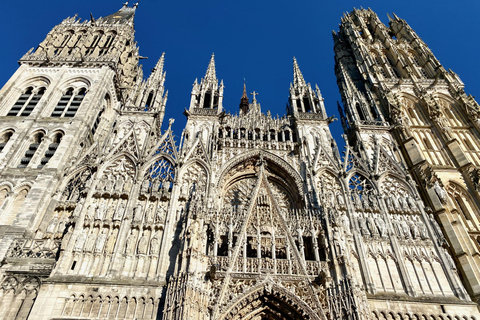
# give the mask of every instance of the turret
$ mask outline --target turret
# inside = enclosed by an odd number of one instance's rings
[[[317,114],[323,119],[327,118],[324,104],[324,100],[317,85],[315,92],[309,83],[307,84],[304,79],[295,57],[293,59],[293,84],[290,85],[290,92],[288,109],[288,113],[298,116],[305,113]]]
[[[216,74],[214,54],[212,54],[204,79],[202,78],[199,85],[195,79],[191,95],[191,101],[189,110],[194,112],[194,109],[204,109],[217,110],[216,114],[217,113],[221,113],[223,109],[222,103],[223,101],[223,88],[224,90],[223,79],[219,86],[218,81]]]

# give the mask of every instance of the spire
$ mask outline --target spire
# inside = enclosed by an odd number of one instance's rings
[[[115,13],[99,19],[97,20],[99,24],[127,24],[133,22],[134,17],[135,15],[135,11],[138,6],[138,2],[132,7],[128,7],[129,1],[123,3],[122,8],[118,11]]]
[[[204,78],[206,82],[216,82],[217,78],[216,79],[215,61],[215,56],[213,52],[212,55]]]
[[[163,52],[156,65],[155,68],[152,69],[152,72],[150,78],[152,81],[159,80],[162,78],[163,74],[163,70],[165,58],[165,52]]]
[[[241,98],[239,107],[242,113],[243,114],[247,114],[249,109],[249,100],[246,89],[246,82],[244,79],[243,94]]]
[[[293,60],[293,64],[294,82],[294,86],[295,88],[304,87],[306,86],[306,83],[300,70],[296,59],[294,56]]]

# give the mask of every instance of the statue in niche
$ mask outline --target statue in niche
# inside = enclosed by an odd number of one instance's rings
[[[147,254],[148,244],[148,239],[145,233],[145,231],[142,236],[139,240],[138,242],[137,253],[139,254],[143,254],[143,255]]]
[[[429,218],[431,225],[432,225],[434,230],[437,237],[437,238],[441,244],[445,243],[446,241],[444,237],[443,233],[440,226],[434,217],[432,213],[429,214]]]
[[[392,197],[386,197],[385,199],[387,207],[389,211],[390,212],[391,212],[395,211],[392,200]]]
[[[95,244],[95,250],[94,248],[95,253],[99,253],[103,251],[103,249],[107,236],[107,232],[108,230],[104,228],[100,234],[97,238]]]
[[[337,201],[340,207],[340,208],[344,208],[345,207],[345,203],[342,195],[340,194],[338,194],[337,197]]]
[[[54,233],[57,225],[58,223],[58,218],[56,215],[50,222],[46,230],[46,234],[49,235],[50,233],[50,235]]]
[[[409,207],[407,202],[405,198],[404,197],[400,197],[399,199],[400,207],[402,211],[403,212],[407,212],[409,211]]]
[[[379,233],[381,237],[387,237],[387,230],[386,225],[384,221],[380,215],[378,215],[375,220],[376,224],[377,228],[378,226]]]
[[[368,196],[368,197],[371,207],[374,211],[378,210],[378,203],[376,197],[372,194],[370,193]]]
[[[333,240],[337,256],[343,256],[346,250],[346,246],[344,238],[341,233],[339,228],[338,227],[334,227],[333,230]]]
[[[190,248],[197,248],[199,240],[199,230],[200,228],[198,220],[193,220],[189,226],[189,228],[188,226],[187,236],[190,240]]]
[[[123,192],[124,193],[126,194],[130,192],[132,186],[132,182],[133,182],[131,178],[128,176],[126,176],[124,185]]]
[[[113,219],[113,216],[115,212],[118,202],[118,200],[116,199],[112,199],[109,205],[107,206],[106,211],[105,220],[110,221]]]
[[[93,219],[94,213],[96,210],[96,204],[92,204],[88,207],[87,211],[85,219],[89,220]]]
[[[73,232],[73,225],[72,227],[71,225],[67,227],[67,231],[63,237],[61,244],[61,249],[64,250],[65,250],[69,242]],[[77,251],[79,250],[75,250],[73,251]],[[77,240],[78,242],[78,237]]]
[[[158,233],[154,235],[150,241],[150,255],[156,255],[159,253],[160,245],[160,241],[158,237]]]
[[[367,225],[370,232],[372,236],[376,236],[379,235],[376,225],[375,220],[370,214],[367,219]]]
[[[422,221],[418,220],[416,223],[417,229],[418,227],[419,234],[422,240],[424,240],[428,239],[428,234],[427,229],[425,225]]]
[[[400,222],[401,224],[403,235],[405,239],[410,239],[411,237],[411,233],[410,228],[406,220],[404,219],[403,218]]]
[[[367,225],[367,223],[366,219],[361,213],[358,218],[358,222],[360,229],[361,232],[363,236],[369,236],[371,235]]]
[[[96,210],[95,215],[95,219],[98,220],[103,220],[106,208],[106,200],[101,200],[99,205]]]
[[[359,194],[356,192],[354,192],[352,196],[353,196],[353,201],[356,209],[359,210],[363,210],[361,200]]]
[[[154,203],[150,203],[147,208],[145,214],[145,219],[148,224],[154,223],[155,213],[155,207]]]
[[[125,209],[125,200],[121,199],[119,204],[117,207],[113,216],[113,220],[116,221],[120,221],[122,220]]]
[[[123,188],[125,180],[123,176],[124,175],[118,175],[116,181],[114,188],[115,191],[119,193],[123,191]]]
[[[339,220],[341,225],[344,229],[347,234],[351,234],[350,231],[350,221],[347,215],[345,213],[341,215]]]
[[[118,231],[119,230],[115,228],[112,232],[108,238],[105,248],[105,252],[108,253],[113,253],[115,244],[116,242]]]
[[[155,223],[163,223],[165,218],[166,209],[166,205],[165,205],[161,202],[159,202],[157,207],[156,214]]]
[[[362,204],[365,210],[370,210],[371,208],[370,209],[370,204],[368,198],[367,194],[366,196],[365,194],[362,198]]]
[[[85,245],[84,251],[88,252],[92,252],[93,249],[96,241],[97,235],[96,229],[92,229],[88,238]]]
[[[413,239],[415,239],[419,238],[419,231],[417,225],[411,220],[409,220],[408,223],[408,225],[410,229],[411,234]]]
[[[442,204],[446,204],[447,202],[447,194],[444,188],[439,184],[438,180],[435,182],[433,187],[435,192],[442,203]]]
[[[76,240],[74,248],[74,251],[82,251],[87,236],[85,232],[83,232],[79,234]]]
[[[115,181],[115,176],[114,178],[113,174],[109,173],[106,178],[105,189],[105,191],[110,192],[112,191]]]
[[[163,180],[162,183],[162,187],[164,194],[168,193],[170,189],[170,182],[167,180]]]
[[[73,190],[69,200],[74,202],[75,201],[79,198],[80,194],[79,188],[77,187],[76,186]]]
[[[81,210],[82,210],[85,199],[86,198],[81,198],[77,204],[75,208],[73,213],[73,217],[78,217],[80,214]]]
[[[157,192],[158,192],[160,187],[161,181],[160,182],[159,178],[155,178],[152,182],[152,193]]]
[[[54,237],[54,238],[59,239],[61,239],[64,233],[66,226],[66,218],[62,218],[64,219],[61,219],[57,226],[56,231]]]
[[[141,222],[143,217],[143,211],[142,213],[143,208],[141,204],[139,204],[134,208],[133,213],[133,221],[136,222]]]
[[[396,197],[392,197],[392,202],[396,212],[401,212],[400,204],[399,203],[397,198]]]
[[[395,234],[397,237],[402,238],[403,233],[402,231],[402,227],[400,221],[399,221],[397,216],[394,216],[392,220],[392,223]]]
[[[150,181],[147,177],[142,183],[141,188],[141,193],[145,194],[149,192],[150,185]]]
[[[418,209],[417,204],[413,198],[409,196],[407,196],[407,202],[409,206],[411,211],[414,212],[418,212]]]
[[[102,191],[104,190],[106,182],[106,179],[100,179],[100,180],[97,185],[97,190]]]
[[[131,231],[128,237],[127,238],[126,243],[125,254],[131,255],[134,254],[135,250],[136,240],[136,236],[134,230],[131,230]]]

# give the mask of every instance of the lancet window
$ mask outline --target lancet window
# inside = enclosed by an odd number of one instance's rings
[[[55,133],[52,139],[52,143],[49,144],[48,148],[45,153],[38,168],[41,168],[46,165],[49,161],[54,155],[63,137],[63,133]]]
[[[44,134],[43,132],[38,132],[33,134],[30,140],[30,143],[27,150],[26,151],[18,166],[18,168],[23,168],[27,167],[36,153],[39,147],[43,140]]]
[[[59,101],[57,105],[51,115],[51,117],[74,117],[83,100],[85,95],[87,91],[85,88],[81,88],[76,91],[72,88],[68,88]]]
[[[11,138],[14,132],[14,130],[7,130],[0,134],[0,153],[1,153]]]
[[[173,165],[170,161],[165,158],[160,158],[148,169],[142,184],[142,193],[150,193],[155,194],[163,190],[163,194],[164,193],[170,192],[174,179],[175,175],[175,169]]]
[[[478,216],[476,215],[475,206],[472,202],[469,195],[460,187],[452,183],[450,183],[446,188],[450,201],[451,206],[460,216],[468,231],[477,231],[479,230],[478,226],[480,221]]]
[[[29,116],[36,106],[42,97],[45,92],[45,87],[36,88],[28,87],[25,91],[19,98],[12,108],[8,113],[7,116]]]

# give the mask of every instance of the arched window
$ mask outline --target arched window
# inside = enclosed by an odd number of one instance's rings
[[[13,130],[8,130],[4,132],[0,135],[0,153],[1,153],[6,145],[10,139],[14,132]]]
[[[35,90],[30,86],[19,98],[12,108],[8,113],[7,116],[29,116],[42,97],[45,91],[44,87],[38,88],[40,89]]]
[[[94,35],[92,40],[90,44],[88,46],[87,44],[87,49],[85,53],[85,55],[90,55],[94,52],[95,48],[99,43],[101,39],[103,34],[99,32]]]
[[[24,156],[21,160],[20,165],[19,163],[18,168],[23,168],[27,167],[30,162],[35,154],[40,145],[42,141],[44,136],[44,132],[38,132],[33,135],[33,136],[30,144],[27,151],[26,151]]]
[[[10,207],[7,211],[2,213],[0,217],[0,225],[11,225],[14,221],[16,217],[16,216],[19,212],[22,205],[28,193],[28,189],[22,189],[21,191],[17,192],[17,193]]]
[[[77,111],[83,100],[86,93],[86,88],[81,88],[75,95],[73,88],[68,88],[64,95],[62,96],[54,110],[51,115],[51,117],[74,117]]]
[[[360,104],[357,102],[355,106],[356,108],[357,113],[361,121],[364,121],[365,120],[365,116],[362,109],[361,108]]]
[[[426,149],[429,150],[434,150],[434,148],[432,144],[428,138],[424,138],[423,141]]]
[[[101,120],[101,117],[104,111],[104,109],[102,109],[98,114],[96,119],[91,129],[92,137],[94,136],[99,125]]]
[[[148,111],[152,105],[153,99],[153,91],[149,93],[146,103],[145,107],[145,111]]]
[[[45,153],[38,168],[41,168],[48,163],[55,153],[63,137],[63,133],[56,133],[53,138],[51,143]]]

